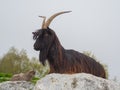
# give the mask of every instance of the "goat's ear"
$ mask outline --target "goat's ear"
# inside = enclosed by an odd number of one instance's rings
[[[36,40],[38,35],[40,34],[37,32],[32,32],[33,36],[33,39]]]
[[[36,31],[34,32],[31,33],[33,34],[37,34],[39,32]]]

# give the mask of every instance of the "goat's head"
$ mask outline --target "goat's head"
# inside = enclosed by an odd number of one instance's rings
[[[36,41],[34,45],[34,49],[36,50],[40,50],[45,48],[49,46],[51,45],[49,44],[51,44],[53,40],[53,35],[54,37],[53,33],[54,33],[49,27],[50,24],[53,19],[57,16],[61,14],[68,13],[72,11],[63,11],[65,12],[60,12],[53,15],[45,22],[46,18],[45,16],[38,16],[42,18],[43,18],[42,29],[40,29],[35,32],[33,32],[33,39],[37,40]]]
[[[48,46],[49,48],[54,39],[54,33],[51,29],[47,28],[48,29],[42,29],[38,30],[35,32],[33,32],[34,36],[33,37],[34,40],[36,40],[34,44],[34,48],[37,52],[38,51],[40,50],[40,51],[47,48]]]
[[[43,18],[42,29],[40,29],[35,32],[33,32],[33,39],[36,40],[34,44],[34,49],[37,51],[41,50],[40,51],[40,52],[44,52],[44,54],[40,53],[43,54],[39,56],[43,57],[39,59],[41,60],[44,59],[46,59],[47,54],[49,49],[53,42],[55,38],[54,39],[55,35],[55,32],[49,28],[49,26],[52,20],[57,16],[62,14],[72,12],[70,11],[63,11],[65,12],[60,12],[53,15],[46,21],[45,22],[46,18],[45,16],[41,16],[39,17]],[[41,56],[43,55],[44,57]]]

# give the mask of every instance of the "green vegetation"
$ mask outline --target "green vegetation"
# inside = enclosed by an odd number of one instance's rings
[[[12,76],[14,76],[12,74],[4,73],[0,73],[0,83],[6,81],[10,81]],[[36,83],[37,81],[37,80],[41,79],[37,77],[32,77],[34,78],[30,81],[33,83]]]
[[[30,81],[35,84],[37,81],[38,80],[41,78],[35,77]]]
[[[12,75],[13,74],[1,73],[0,74],[0,82],[9,81],[11,79]]]
[[[32,82],[35,83],[36,81],[37,80],[41,78],[47,74],[49,70],[48,65],[47,63],[46,66],[43,66],[39,61],[39,60],[34,57],[30,59],[31,58],[28,58],[26,51],[23,49],[20,51],[13,47],[11,47],[7,53],[1,58],[0,59],[0,82],[6,81],[11,80],[9,79],[13,76],[11,75],[17,74],[22,72],[22,73],[26,72],[30,70],[34,70],[36,71],[36,75],[33,79]]]
[[[20,51],[17,49],[13,47],[11,47],[8,52],[4,55],[2,56],[4,57],[0,58],[0,82],[7,81],[9,81],[11,79],[12,75],[17,74],[22,72],[22,73],[26,72],[30,70],[34,70],[36,71],[36,75],[35,76],[31,81],[31,82],[36,83],[36,81],[45,76],[49,71],[49,67],[47,62],[46,61],[46,66],[43,66],[39,61],[39,60],[34,57],[30,59],[27,55],[26,51],[23,49]],[[92,52],[85,51],[87,52],[82,52],[85,54],[93,58],[98,61],[94,55],[95,54],[90,53]],[[108,72],[107,65],[103,64],[103,65],[105,68],[107,75],[108,78]]]

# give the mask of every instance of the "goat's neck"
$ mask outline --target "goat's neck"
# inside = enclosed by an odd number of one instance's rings
[[[59,43],[59,45],[53,44],[49,50],[48,57],[49,60],[52,61],[50,60],[54,61],[63,59],[64,54],[63,54],[65,50],[64,49]]]
[[[48,56],[48,61],[53,62],[55,62],[57,60],[62,60],[64,55],[64,51],[65,51],[60,42],[57,36],[55,35],[57,34],[55,34],[53,42],[51,45],[49,49]]]
[[[55,73],[60,72],[59,68],[62,66],[64,59],[63,61],[64,55],[65,50],[64,49],[61,45],[57,46],[55,44],[50,48],[48,56],[48,61],[50,65],[50,72],[48,73]]]

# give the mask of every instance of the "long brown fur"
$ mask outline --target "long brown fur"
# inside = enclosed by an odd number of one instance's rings
[[[56,73],[67,74],[82,73],[80,72],[89,73],[99,77],[106,78],[106,76],[105,71],[102,65],[94,60],[94,59],[81,53],[74,50],[67,50],[63,48],[59,41],[57,36],[56,35],[54,31],[49,28],[48,28],[44,30],[43,29],[37,30],[39,31],[33,32],[34,37],[33,35],[33,37],[36,41],[34,45],[34,49],[38,51],[40,50],[40,54],[39,59],[42,64],[45,65],[45,60],[49,60],[48,61],[50,65],[50,72],[48,73]]]

